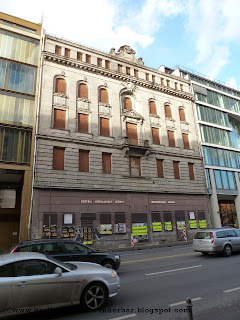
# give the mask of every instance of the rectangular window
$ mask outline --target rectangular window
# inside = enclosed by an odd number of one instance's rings
[[[165,114],[166,118],[172,118],[172,114],[170,105],[165,105]]]
[[[97,65],[98,67],[102,67],[102,59],[101,58],[97,58]]]
[[[110,69],[110,61],[106,60],[105,63],[105,67],[106,69]]]
[[[179,163],[178,161],[173,161],[174,176],[175,179],[180,179],[180,176]]]
[[[65,56],[70,58],[70,49],[66,48],[65,49]]]
[[[146,73],[146,80],[149,81],[149,73]]]
[[[157,173],[159,178],[164,178],[163,162],[163,160],[158,159],[156,160],[157,166]]]
[[[120,223],[125,223],[125,213],[115,213],[115,224]]]
[[[129,75],[130,75],[130,67],[126,67],[126,74]]]
[[[83,114],[79,113],[78,116],[78,132],[87,133],[88,133],[88,122],[89,116],[87,114]]]
[[[57,46],[56,44],[55,49],[55,53],[59,55],[61,55],[61,46]]]
[[[190,149],[189,141],[188,134],[183,133],[182,135],[184,147],[184,149]]]
[[[157,115],[157,111],[156,104],[154,101],[150,101],[149,103],[150,107],[150,114],[154,114]]]
[[[87,63],[91,63],[91,55],[87,54],[86,55],[86,61]]]
[[[180,90],[183,91],[183,84],[180,84]]]
[[[83,61],[82,60],[82,53],[81,52],[77,52],[77,60]]]
[[[102,173],[111,174],[111,154],[109,153],[102,153]]]
[[[152,75],[152,82],[155,83],[155,75]]]
[[[106,213],[102,213],[101,215],[100,213],[100,224],[111,224],[111,214],[109,213],[110,214]]]
[[[141,158],[135,157],[129,157],[129,161],[130,175],[133,176],[141,176],[140,159]]]
[[[110,136],[110,132],[109,119],[107,118],[100,117],[100,135],[105,136]]]
[[[87,150],[79,150],[79,171],[82,172],[89,172],[89,151]]]
[[[152,128],[152,134],[153,144],[160,144],[159,129],[160,128]]]
[[[138,78],[138,70],[134,69],[134,76]]]
[[[188,163],[189,175],[190,180],[195,180],[194,169],[194,164],[192,163]]]
[[[168,135],[169,146],[171,147],[175,147],[175,140],[174,131],[167,131]]]
[[[178,90],[178,85],[176,81],[175,84],[175,89]]]
[[[123,72],[123,68],[122,65],[118,64],[118,72],[122,73]]]
[[[164,78],[161,78],[161,85],[164,86]]]
[[[127,132],[128,142],[129,144],[138,145],[138,141],[137,128],[137,124],[127,123],[126,124],[126,128]]]
[[[56,170],[64,170],[64,164],[65,152],[65,148],[57,147],[53,147],[53,169]]]
[[[167,86],[170,87],[170,80],[166,80]]]
[[[54,110],[54,128],[59,129],[65,129],[66,113],[66,111],[65,110],[55,109]]]

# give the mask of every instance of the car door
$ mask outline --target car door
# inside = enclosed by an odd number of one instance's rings
[[[12,299],[11,288],[12,280],[14,276],[11,262],[10,264],[7,264],[0,267],[0,313],[10,310],[13,308]]]
[[[76,261],[89,262],[93,262],[92,259],[93,258],[89,252],[87,247],[77,243],[71,242],[66,242],[68,241],[64,242],[64,243],[66,255],[66,261]]]
[[[239,229],[235,229],[237,230],[234,230],[237,236],[236,240],[237,242],[238,249],[236,249],[240,251],[240,230]]]
[[[47,242],[42,245],[41,252],[42,253],[48,256],[53,257],[62,261],[66,261],[66,258],[64,248],[62,244],[62,242]]]
[[[237,235],[234,230],[225,230],[226,235],[226,239],[230,242],[232,246],[232,250],[235,251],[239,250],[240,246],[238,237],[237,236]]]

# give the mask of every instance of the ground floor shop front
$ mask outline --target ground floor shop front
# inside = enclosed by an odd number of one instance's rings
[[[97,247],[126,247],[132,244],[157,244],[172,243],[178,241],[183,241],[192,239],[197,229],[211,227],[211,222],[209,216],[207,195],[140,193],[120,192],[80,191],[51,189],[34,189],[31,223],[31,235],[32,239],[61,237],[66,238],[76,238],[84,243]]]

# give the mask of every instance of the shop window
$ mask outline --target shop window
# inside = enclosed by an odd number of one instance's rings
[[[141,158],[135,157],[129,157],[129,161],[130,175],[133,176],[141,176],[140,159]]]
[[[100,216],[100,224],[111,224],[111,214],[109,213],[110,214],[106,213],[101,213]]]
[[[88,133],[89,132],[88,125],[89,119],[89,115],[85,114],[83,114],[79,113],[78,116],[78,132],[84,133]]]
[[[119,64],[118,65],[118,72],[122,73],[123,71],[123,66]]]
[[[89,172],[89,151],[87,150],[79,150],[79,171],[82,172]]]
[[[53,147],[53,169],[56,170],[64,170],[64,164],[65,152],[65,148],[57,147]]]
[[[81,52],[77,52],[77,60],[82,61],[82,57],[83,57]]]
[[[189,140],[188,134],[183,133],[182,135],[184,147],[184,149],[190,149]]]
[[[166,118],[172,118],[172,114],[170,105],[166,104],[165,107],[165,114]]]
[[[43,225],[48,225],[46,226],[53,225],[57,225],[57,214],[43,214]]]
[[[155,83],[155,75],[152,75],[152,82]]]
[[[81,82],[78,86],[78,98],[88,99],[88,86],[86,84],[82,83]]]
[[[165,231],[172,231],[173,229],[173,223],[172,216],[172,212],[168,211],[163,211],[163,213],[164,227]]]
[[[102,173],[111,174],[111,154],[109,153],[102,153]]]
[[[97,65],[98,67],[102,67],[102,59],[101,58],[97,58]]]
[[[169,146],[171,147],[175,147],[175,138],[174,131],[168,131],[170,130],[167,131],[168,135]]]
[[[61,78],[57,78],[55,84],[55,93],[67,94],[67,83],[65,79]]]
[[[180,179],[180,175],[179,162],[177,161],[173,161],[174,176],[175,179]]]
[[[158,144],[158,145],[160,144],[159,129],[160,128],[152,128],[152,134],[153,144]]]
[[[125,213],[115,213],[115,224],[121,223],[125,223]]]
[[[99,92],[100,97],[99,98],[101,103],[105,103],[108,104],[109,102],[108,93],[107,89],[101,88]]]
[[[86,55],[86,63],[89,63],[90,65],[91,61],[91,55],[87,54]]]
[[[146,80],[149,81],[149,73],[146,73]]]
[[[110,69],[110,62],[111,61],[107,60],[105,62],[105,67],[106,69]]]
[[[110,136],[110,120],[107,118],[100,117],[100,135],[103,136]]]
[[[163,160],[159,159],[156,160],[157,168],[157,173],[159,178],[164,178],[164,171],[163,164]]]
[[[189,176],[190,180],[195,180],[194,169],[194,164],[192,163],[188,163]]]
[[[157,114],[157,110],[155,101],[151,101],[149,102],[150,110],[150,114],[158,115]]]
[[[65,56],[70,58],[70,49],[66,48],[65,49]]]
[[[56,45],[55,48],[55,53],[59,55],[61,55],[61,46]]]
[[[179,111],[180,121],[186,121],[185,113],[184,109],[180,108]]]
[[[126,97],[124,99],[124,109],[127,110],[132,110],[132,102],[130,98]]]
[[[53,127],[57,129],[65,129],[66,115],[66,111],[64,110],[54,108],[54,122]]]
[[[130,75],[130,70],[131,72],[130,67],[126,67],[126,74],[129,75]]]
[[[181,210],[175,212],[175,220],[178,221],[185,221],[185,212],[183,211],[179,211]]]
[[[134,69],[134,76],[138,78],[138,70]]]
[[[137,128],[137,124],[129,123],[128,122],[126,123],[126,127],[128,142],[129,144],[138,145],[138,141]]]
[[[147,221],[147,217],[146,213],[132,213],[131,216],[131,222],[134,223],[146,223]]]
[[[153,224],[155,222],[160,222],[161,220],[160,212],[156,211],[152,211],[154,212],[151,212],[151,216]]]

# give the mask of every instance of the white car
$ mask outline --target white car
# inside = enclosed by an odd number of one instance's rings
[[[103,306],[108,298],[115,296],[118,292],[120,287],[120,279],[115,271],[101,266],[97,264],[84,262],[71,262],[67,263],[56,260],[39,253],[25,252],[0,255],[0,317],[10,315],[27,313],[52,308],[79,304],[87,311],[91,310],[95,311]]]

